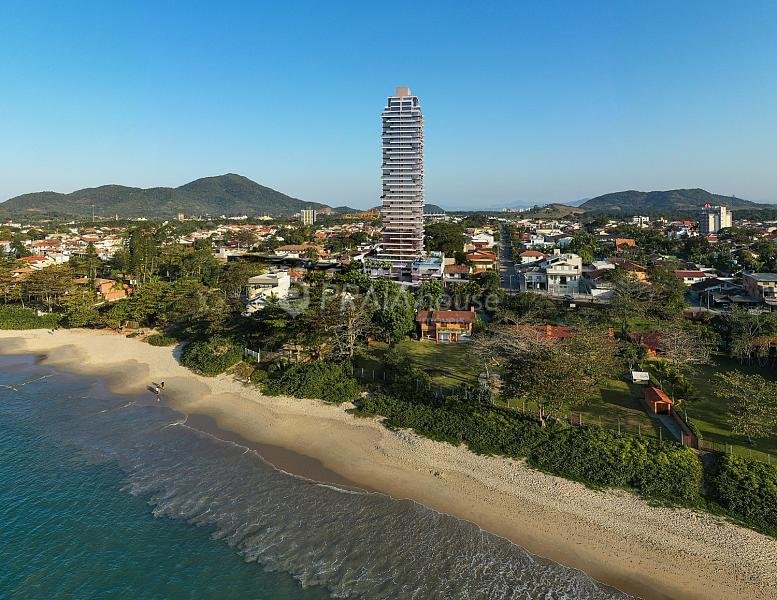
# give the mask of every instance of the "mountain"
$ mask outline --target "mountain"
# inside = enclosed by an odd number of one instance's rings
[[[593,198],[582,203],[579,207],[588,212],[608,213],[612,214],[661,213],[667,214],[678,211],[698,210],[706,204],[727,206],[732,209],[748,209],[775,208],[771,205],[761,204],[738,198],[713,194],[702,189],[679,189],[675,190],[643,192],[633,190],[611,193]]]
[[[438,205],[434,204],[428,204],[428,203],[424,205],[424,214],[441,214],[447,212],[443,208]]]
[[[220,176],[201,178],[176,188],[160,187],[144,189],[114,185],[108,185],[80,190],[67,194],[52,192],[40,192],[21,195],[0,204],[0,208],[12,213],[33,213],[69,216],[86,216],[92,214],[93,207],[97,215],[107,216],[117,214],[124,217],[142,216],[157,217],[171,217],[181,213],[188,215],[247,215],[252,216],[265,214],[278,215],[290,215],[304,208],[320,209],[327,206],[316,202],[306,202],[261,185],[245,177],[233,173]],[[340,207],[339,212],[348,207]]]
[[[522,217],[529,217],[551,219],[560,219],[577,216],[586,212],[583,208],[557,203],[552,203],[547,205],[535,207],[522,214]]]

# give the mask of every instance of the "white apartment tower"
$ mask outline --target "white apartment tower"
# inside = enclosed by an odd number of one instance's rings
[[[699,220],[699,235],[706,236],[717,233],[722,229],[732,227],[732,214],[726,206],[713,206],[706,204],[703,208]]]
[[[403,276],[403,270],[408,270],[413,262],[422,256],[424,247],[423,122],[419,99],[406,87],[397,87],[394,96],[388,97],[387,104],[382,113],[382,215],[383,222],[382,249],[378,259],[392,263],[392,275]]]

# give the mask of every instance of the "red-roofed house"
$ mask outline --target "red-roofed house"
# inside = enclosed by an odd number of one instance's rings
[[[472,270],[471,266],[467,265],[457,265],[445,265],[443,272],[443,282],[455,282],[466,281]]]
[[[691,285],[715,276],[706,272],[697,270],[675,270],[674,275],[682,280],[684,284]]]
[[[421,338],[433,340],[439,343],[454,343],[465,340],[471,335],[473,326],[477,318],[474,307],[467,311],[441,310],[419,310],[416,316],[416,321],[419,325]]]
[[[615,243],[616,250],[620,250],[631,247],[636,247],[636,240],[629,238],[616,238]]]
[[[22,257],[20,260],[27,264],[31,269],[39,270],[52,265],[55,264],[55,261],[45,256],[41,255],[35,255],[31,256]]]
[[[473,265],[475,272],[492,269],[496,268],[497,258],[495,253],[487,251],[476,250],[466,254],[466,260]]]

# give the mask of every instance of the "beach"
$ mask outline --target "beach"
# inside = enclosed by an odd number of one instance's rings
[[[476,455],[465,449],[428,440],[406,431],[390,431],[374,418],[355,418],[342,407],[316,401],[262,396],[256,389],[226,376],[211,378],[199,377],[178,364],[174,348],[161,348],[108,332],[78,330],[36,331],[0,331],[0,354],[40,354],[46,366],[108,381],[111,391],[122,394],[144,394],[153,382],[166,381],[161,401],[190,417],[191,426],[248,445],[279,468],[311,479],[382,492],[397,498],[409,498],[431,508],[473,522],[488,531],[504,537],[538,555],[581,570],[604,583],[643,598],[772,598],[777,596],[777,540],[731,524],[709,514],[654,506],[625,491],[593,491],[582,485],[530,469],[520,461]]]

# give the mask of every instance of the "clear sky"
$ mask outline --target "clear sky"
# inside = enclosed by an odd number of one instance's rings
[[[199,177],[234,172],[294,196],[333,205],[372,206],[380,202],[380,110],[396,85],[408,85],[421,99],[426,125],[426,200],[447,207],[473,208],[573,200],[624,189],[644,190],[697,187],[759,201],[777,202],[777,1],[718,1],[508,2],[292,2],[56,2],[0,1],[0,200],[33,190],[68,191],[108,183],[139,186],[178,185]]]

